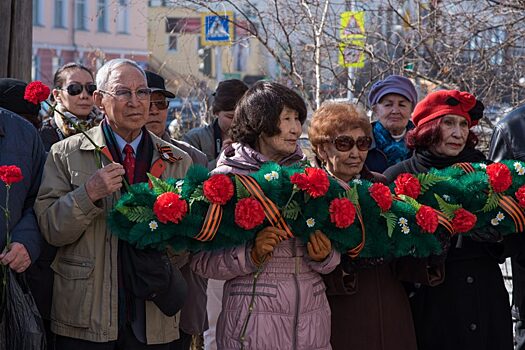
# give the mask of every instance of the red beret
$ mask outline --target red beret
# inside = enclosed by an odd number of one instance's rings
[[[481,117],[483,113],[483,104],[475,98],[471,93],[454,90],[441,90],[429,94],[417,104],[412,115],[412,120],[416,127],[433,120],[450,114],[462,116],[467,119],[470,127],[477,125],[478,121]]]

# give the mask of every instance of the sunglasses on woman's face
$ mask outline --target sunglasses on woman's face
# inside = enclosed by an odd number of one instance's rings
[[[355,140],[349,136],[343,135],[335,138],[332,142],[337,150],[341,152],[346,152],[351,150],[356,145],[359,151],[367,151],[371,145],[372,141],[371,137],[365,136],[360,136]]]
[[[94,92],[97,88],[96,85],[92,83],[88,83],[84,85],[77,83],[73,83],[64,88],[58,88],[61,90],[66,90],[70,96],[76,96],[82,93],[83,89],[85,88],[88,95],[92,96]]]
[[[157,100],[155,101],[150,101],[150,109],[155,105],[157,109],[162,110],[164,110],[168,108],[169,104],[170,103],[166,100]]]

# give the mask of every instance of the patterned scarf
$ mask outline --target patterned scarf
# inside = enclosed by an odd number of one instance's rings
[[[381,150],[387,157],[387,162],[388,166],[396,164],[407,159],[412,155],[412,151],[407,148],[403,137],[401,140],[396,141],[392,136],[388,130],[379,122],[375,122],[373,125],[373,134],[377,149]],[[413,122],[409,121],[406,130],[408,131],[414,128]]]
[[[57,111],[67,115],[70,119],[76,123],[83,131],[87,131],[93,127],[98,125],[101,123],[103,116],[94,109],[90,112],[86,119],[79,118],[70,112],[61,104],[57,104],[55,107]],[[77,133],[77,131],[72,124],[59,113],[55,111],[53,119],[58,129],[62,135],[59,135],[61,139],[66,138],[73,135]]]
[[[150,168],[153,155],[153,143],[150,136],[145,127],[142,127],[142,138],[137,149],[135,163],[134,183],[144,182],[148,182],[147,173]],[[123,161],[121,153],[112,130],[106,120],[104,119],[101,124],[107,146],[115,162],[122,164]]]

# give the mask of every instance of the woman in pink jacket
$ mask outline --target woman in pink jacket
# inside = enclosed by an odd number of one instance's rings
[[[296,238],[284,239],[285,232],[273,227],[266,227],[257,234],[255,241],[242,246],[197,254],[192,261],[192,268],[204,277],[225,280],[222,310],[217,325],[217,349],[330,349],[330,311],[325,292],[325,286],[320,274],[330,273],[340,263],[340,254],[333,250],[329,239],[320,230],[312,234],[306,244]],[[257,171],[264,162],[272,161],[282,165],[290,165],[302,160],[304,156],[297,144],[306,116],[306,107],[301,97],[291,90],[277,83],[259,82],[248,90],[236,109],[231,134],[234,143],[223,151],[214,173],[226,173],[247,174]],[[254,290],[254,276],[258,281]]]

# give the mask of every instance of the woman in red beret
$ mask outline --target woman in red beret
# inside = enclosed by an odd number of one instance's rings
[[[512,322],[508,294],[505,288],[499,264],[502,258],[503,246],[499,233],[495,229],[471,232],[470,236],[457,235],[451,238],[450,247],[445,258],[445,278],[443,283],[435,287],[415,286],[408,288],[419,350],[470,350],[509,350],[513,349]],[[455,90],[445,90],[432,93],[416,105],[412,118],[415,128],[407,134],[407,145],[415,151],[412,157],[387,169],[384,174],[391,183],[399,174],[406,173],[414,174],[427,172],[431,168],[444,168],[460,162],[485,162],[486,158],[481,152],[475,149],[477,138],[470,128],[478,123],[483,114],[484,105],[469,93]]]

